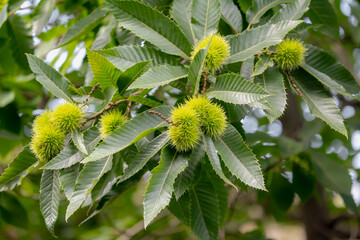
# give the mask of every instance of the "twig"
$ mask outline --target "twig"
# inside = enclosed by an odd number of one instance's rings
[[[121,103],[121,102],[128,101],[127,99],[122,99],[120,100],[119,100],[113,103],[109,103],[107,107],[101,111],[87,118],[83,121],[83,125],[84,124],[89,121],[93,119],[95,119],[102,114],[107,111]]]
[[[207,84],[207,76],[205,72],[203,74],[204,78],[204,82],[202,92],[201,91],[202,95],[203,95],[206,90]]]
[[[172,125],[174,124],[173,121],[170,120],[164,116],[160,113],[153,110],[150,110],[149,112],[150,114],[154,114],[161,118],[162,119],[166,122]]]
[[[126,112],[126,116],[129,117],[130,115],[130,111],[132,103],[132,101],[129,101],[127,105]]]
[[[297,92],[300,97],[301,97],[303,96],[296,84],[296,83],[293,77],[289,71],[287,70],[284,71],[287,73],[287,74],[292,84],[292,85]]]
[[[81,108],[84,107],[87,102],[96,89],[97,88],[99,87],[99,83],[98,83],[94,85],[91,90],[88,94],[86,98],[83,102],[81,106]]]

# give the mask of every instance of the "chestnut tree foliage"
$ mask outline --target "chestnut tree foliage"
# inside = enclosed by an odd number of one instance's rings
[[[0,1],[1,80],[0,85],[1,126],[13,136],[23,131],[20,127],[26,125],[29,133],[22,141],[23,148],[0,176],[0,191],[16,191],[25,178],[38,171],[42,173],[39,188],[39,205],[48,230],[55,236],[60,205],[66,205],[65,221],[82,208],[83,223],[90,220],[127,191],[146,179],[147,187],[143,189],[143,228],[150,228],[166,209],[183,223],[200,239],[217,239],[226,236],[226,221],[232,215],[228,213],[229,193],[254,193],[258,202],[278,219],[283,219],[298,195],[302,205],[319,198],[324,188],[341,196],[348,212],[357,213],[358,208],[351,193],[352,181],[348,171],[351,166],[334,154],[328,154],[327,149],[336,137],[349,146],[348,136],[354,131],[354,125],[345,123],[339,108],[339,98],[353,103],[359,100],[360,86],[354,77],[334,55],[322,49],[320,38],[339,42],[339,29],[332,3],[326,0],[142,0],[120,0],[88,1],[78,10],[68,1],[42,0],[31,9],[31,21],[17,12],[23,0]],[[31,135],[32,110],[36,108],[48,110],[46,103],[52,97],[81,107],[82,117],[66,134],[61,149],[48,159],[38,159],[31,145],[37,135]],[[196,134],[197,141],[184,151],[173,143],[169,131],[176,124],[172,115],[173,108],[184,106],[189,99],[203,96],[212,102],[226,114],[226,128],[221,134],[209,135],[204,130]],[[255,111],[263,113],[262,123],[266,126],[281,119],[285,128],[287,124],[306,124],[302,133],[295,127],[275,137],[262,132],[249,133],[243,129],[244,119],[254,115]],[[286,111],[300,111],[299,105],[321,120],[311,124],[287,117]],[[60,68],[44,58],[52,48],[67,52],[68,56]],[[80,46],[86,48],[86,56],[80,70],[71,72],[74,50]],[[117,115],[111,119],[121,118],[118,125],[103,133],[100,119],[115,110]],[[72,19],[66,24],[54,21],[52,12],[55,7],[62,13],[73,13]],[[323,147],[311,148],[310,136],[320,133],[323,137]],[[21,117],[12,107],[15,93],[17,101],[23,108]],[[215,50],[216,44],[229,44],[223,48],[229,53],[221,55]],[[294,46],[282,46],[283,55],[280,60],[279,44],[291,39]],[[208,41],[195,51],[197,43],[205,37]],[[291,53],[291,47],[300,51],[301,59]],[[41,41],[41,45],[32,45],[35,37]],[[26,21],[32,23],[32,37],[28,28]],[[24,91],[30,91],[30,96],[20,97]],[[215,36],[223,36],[224,42],[215,40]],[[9,212],[4,204],[0,213]],[[237,239],[251,239],[240,234]],[[58,111],[55,118],[59,119],[62,113]],[[41,95],[42,101],[32,100]],[[220,63],[211,68],[213,62]],[[32,127],[41,128],[40,124]]]

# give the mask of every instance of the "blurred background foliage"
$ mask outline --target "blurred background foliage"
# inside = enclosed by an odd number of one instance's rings
[[[352,180],[352,193],[357,210],[360,202],[360,103],[333,93],[345,119],[349,133],[349,139],[331,130],[321,121],[312,116],[304,103],[290,104],[284,117],[270,124],[262,111],[254,109],[242,121],[244,130],[247,134],[247,141],[261,161],[270,193],[258,192],[252,189],[237,192],[230,188],[227,219],[221,234],[225,239],[290,239],[305,239],[305,224],[311,224],[311,220],[304,221],[303,216],[304,211],[313,211],[302,204],[301,200],[306,200],[314,191],[333,222],[328,223],[330,229],[350,229],[350,239],[355,239],[360,234],[359,219],[345,208],[344,199],[340,195],[317,186],[315,180],[311,178],[305,179],[301,173],[303,169],[310,172],[322,167],[328,168],[330,176],[323,176],[319,181],[324,184],[328,179],[337,181],[338,170],[331,165],[322,166],[321,162],[314,167],[310,161],[297,161],[296,157],[288,158],[302,148],[298,143],[282,136],[294,137],[306,145],[350,169]],[[95,9],[104,4],[102,0],[0,0],[0,173],[23,146],[27,144],[31,135],[30,125],[34,117],[47,108],[52,108],[59,103],[59,99],[53,99],[35,80],[26,60],[24,53],[34,53],[65,75],[78,87],[91,80],[91,72],[87,71],[86,48],[99,49],[128,44],[142,44],[142,40],[125,30],[118,27],[114,18],[110,15],[103,16],[98,22],[91,24],[70,43],[63,47],[58,47],[62,37],[74,23],[86,18]],[[131,188],[110,204],[98,215],[78,227],[86,214],[85,210],[76,214],[68,223],[64,222],[65,206],[60,205],[60,216],[56,226],[56,231],[61,239],[197,239],[194,235],[174,217],[165,212],[144,231],[142,219],[142,202],[146,181],[142,179],[141,183]],[[321,10],[327,11],[330,20],[326,21],[318,18],[316,5],[328,0],[312,0],[309,11],[304,16],[305,22],[295,31],[307,42],[332,52],[353,74],[359,81],[360,75],[360,3],[354,0],[330,0],[331,8]],[[38,199],[40,172],[35,171],[23,181],[13,192],[0,192],[0,239],[51,239],[40,214]],[[172,0],[142,0],[168,14]],[[294,171],[292,179],[308,187],[306,191],[298,194],[292,204],[297,185],[288,181],[290,170]],[[243,10],[251,3],[247,0],[234,1],[239,8]],[[224,22],[219,31],[228,34],[229,30]],[[302,160],[307,159],[306,154],[299,154]],[[300,106],[299,111],[290,108]]]

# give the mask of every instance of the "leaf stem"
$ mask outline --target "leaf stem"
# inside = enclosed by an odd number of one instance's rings
[[[204,80],[203,88],[201,94],[203,95],[206,90],[207,84],[207,76],[205,72],[203,72]]]
[[[99,83],[98,83],[94,85],[84,101],[83,102],[81,106],[81,108],[84,107],[87,102],[96,89],[99,87]]]
[[[174,125],[173,121],[170,120],[164,116],[160,113],[153,110],[149,110],[151,111],[147,111],[151,114],[152,114],[156,115],[162,119],[166,122],[172,125]]]

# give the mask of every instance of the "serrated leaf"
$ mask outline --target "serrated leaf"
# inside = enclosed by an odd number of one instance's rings
[[[255,65],[255,69],[251,76],[252,77],[262,74],[268,67],[272,67],[274,65],[274,61],[273,63],[271,55],[266,54],[262,54],[259,56],[259,60],[258,60]]]
[[[77,163],[68,168],[60,169],[59,172],[59,178],[60,184],[64,192],[67,199],[70,200],[71,196],[75,186],[77,177],[78,177],[80,169],[80,163]]]
[[[104,89],[109,86],[116,87],[116,85],[117,81],[122,73],[122,71],[118,69],[108,60],[103,56],[100,54],[93,51],[89,49],[87,49],[87,54],[88,60],[92,70],[94,77],[92,82],[95,83],[92,85],[96,85],[94,84],[98,82],[102,89]]]
[[[334,57],[322,50],[310,45],[306,45],[307,49],[307,54],[305,58],[305,62],[302,66],[302,68],[317,79],[324,85],[341,94],[346,96],[353,97],[352,94],[356,94],[360,92],[360,86],[348,70]]]
[[[221,10],[222,18],[232,29],[235,33],[243,31],[242,30],[242,18],[241,14],[239,10],[232,0],[220,0],[221,6]]]
[[[172,197],[168,207],[169,211],[183,223],[188,226],[190,226],[191,222],[190,215],[191,201],[190,196],[188,192],[185,192],[178,200],[174,197]]]
[[[167,131],[152,140],[146,145],[129,165],[126,169],[123,176],[121,176],[118,182],[119,183],[120,183],[128,179],[134,175],[143,168],[150,159],[159,151],[166,145],[169,140],[168,132]]]
[[[280,117],[283,113],[285,109],[287,100],[286,99],[286,94],[283,77],[281,73],[277,70],[273,68],[270,68],[262,74],[256,77],[254,82],[259,84],[261,86],[267,91],[273,95],[267,98],[267,102],[271,109],[265,109],[264,111],[266,115],[270,122],[272,122],[276,119]]]
[[[220,160],[218,156],[218,154],[216,150],[212,139],[208,136],[204,134],[203,133],[202,137],[208,158],[211,165],[213,169],[220,178],[225,182],[229,184],[235,188],[237,191],[237,188],[224,174],[222,170]]]
[[[155,100],[137,95],[129,95],[131,96],[127,97],[128,100],[134,102],[139,103],[146,106],[154,108],[152,107],[155,107],[162,106],[163,104]]]
[[[38,163],[38,162],[35,156],[31,151],[29,147],[30,146],[26,146],[14,159],[0,176],[0,191],[12,190],[15,186],[20,185],[22,180]]]
[[[176,24],[169,18],[160,12],[140,2],[134,1],[122,1],[108,0],[109,11],[116,17],[120,25],[134,33],[134,34],[158,47],[165,52],[171,54],[183,57],[188,58],[191,51],[191,46],[184,34]]]
[[[325,88],[313,77],[309,74],[303,70],[298,70],[291,73],[297,86],[299,90],[302,94],[302,98],[308,106],[311,113],[321,119],[325,122],[332,128],[347,137],[347,131],[344,124],[342,116],[336,104],[335,100]]]
[[[50,161],[42,168],[47,169],[60,169],[67,168],[79,162],[85,158],[87,154],[85,154],[80,151],[79,151],[77,147],[71,144],[69,144],[55,157]],[[97,128],[91,128],[84,132],[84,141],[86,148],[87,152],[89,152],[93,151],[97,144],[100,142],[101,138],[99,131]]]
[[[69,87],[71,84],[67,78],[63,76],[51,66],[39,58],[35,56],[30,54],[26,54],[31,69],[34,73],[37,81],[41,84],[54,95],[59,98],[62,98],[69,102],[72,102],[71,96],[69,92]]]
[[[18,15],[14,14],[15,15],[9,15],[7,21],[7,27],[9,38],[11,38],[10,44],[12,53],[15,59],[21,67],[27,70],[28,66],[27,60],[25,54],[28,53],[33,53],[33,40],[31,36],[31,32],[26,21]]]
[[[174,194],[177,200],[178,199],[185,193],[185,192],[189,190],[193,183],[193,181],[198,164],[199,165],[205,154],[205,149],[204,144],[201,143],[196,149],[194,149],[190,155],[188,166],[184,171],[179,174],[175,181],[174,186]]]
[[[133,45],[126,45],[124,46],[120,46],[109,49],[101,50],[96,51],[103,55],[111,62],[117,67],[122,70],[126,70],[129,66],[130,67],[136,63],[148,60],[152,60],[151,67],[152,67],[164,64],[175,65],[179,65],[179,58],[175,56],[169,55],[159,50],[153,48],[137,46]]]
[[[202,174],[197,184],[191,192],[191,228],[194,233],[201,239],[205,239],[214,240],[218,239],[219,227],[219,205],[218,200],[216,194],[214,194],[215,190],[210,179],[207,174]]]
[[[332,6],[328,0],[311,0],[310,4],[310,8],[308,12],[307,11],[307,15],[310,19],[313,25],[314,24],[320,24],[321,26],[319,30],[325,34],[336,39],[340,38],[339,37],[339,28],[336,14]]]
[[[228,39],[231,49],[230,57],[225,61],[228,63],[233,63],[243,61],[252,56],[260,51],[264,48],[270,46],[275,45],[281,42],[285,35],[291,30],[301,23],[301,21],[284,21],[274,24],[266,24],[253,29],[247,30],[237,35],[228,37]]]
[[[240,180],[246,184],[257,189],[266,190],[262,173],[258,161],[247,145],[246,145],[241,136],[237,131],[232,125],[228,125],[224,134],[214,141],[214,145],[226,167],[230,170],[230,172]]]
[[[35,33],[35,35],[39,35],[48,22],[49,19],[55,7],[55,0],[42,0],[35,9],[35,15],[36,20],[33,25],[33,29]]]
[[[77,130],[74,130],[72,133],[72,139],[75,146],[83,153],[87,155],[87,150],[85,146],[83,133]]]
[[[111,134],[102,140],[104,141],[86,158],[81,162],[84,163],[94,161],[105,157],[120,151],[145,136],[159,128],[167,126],[167,123],[160,118],[154,114],[151,114],[147,112],[144,112],[139,114],[132,119],[124,123],[121,127],[116,130]],[[170,113],[171,107],[167,106],[161,106],[153,109],[153,110],[160,113],[165,117],[169,117]]]
[[[187,157],[176,152],[172,152],[169,148],[164,148],[161,154],[161,158],[158,166],[151,171],[151,175],[147,189],[144,198],[144,223],[145,229],[153,219],[157,216],[159,212],[167,206],[170,202],[171,198],[174,188],[174,182],[177,175],[185,169],[188,164],[188,157]]]
[[[180,66],[162,65],[158,66],[151,69],[145,73],[140,77],[133,82],[129,88],[130,89],[134,89],[138,88],[143,89],[152,88],[165,85],[171,82],[188,76],[188,74],[187,70]]]
[[[191,20],[192,28],[194,32],[196,39],[200,40],[207,36],[216,30],[220,20],[221,12],[220,4],[219,0],[193,0],[191,10]]]
[[[59,175],[57,170],[44,170],[42,174],[40,185],[40,209],[43,216],[45,220],[45,223],[48,229],[54,237],[54,226],[58,216],[59,201],[60,197],[60,192]]]
[[[172,6],[170,13],[171,16],[176,22],[184,33],[187,38],[188,39],[190,44],[193,46],[195,42],[195,37],[191,22],[191,12],[192,0],[174,0]]]
[[[200,82],[201,76],[202,74],[207,52],[212,40],[211,38],[206,48],[200,49],[196,55],[195,55],[193,60],[190,65],[188,76],[189,83],[193,90],[194,95],[199,93]]]
[[[207,91],[208,95],[213,96],[213,97],[223,101],[235,104],[248,104],[257,101],[266,97],[270,96],[270,94],[258,85],[246,80],[243,76],[234,74],[224,74],[216,79],[215,87],[212,88]]]
[[[85,164],[78,177],[76,181],[76,184],[66,211],[66,220],[77,210],[78,210],[88,195],[99,180],[102,176],[104,174],[110,170],[112,166],[112,162],[113,158],[111,155],[99,160],[95,162],[92,162]]]
[[[81,38],[81,37],[85,35],[99,24],[104,18],[107,14],[107,10],[106,12],[103,8],[97,8],[91,13],[86,17],[78,21],[68,29],[68,30],[62,38],[58,46],[59,47],[63,46]]]
[[[255,24],[259,22],[260,18],[270,9],[282,3],[290,3],[294,1],[295,0],[271,0],[273,1],[265,0],[254,0],[253,2],[253,6],[249,9],[246,12],[247,20],[249,23],[249,25]]]
[[[105,26],[105,24],[102,26],[101,27],[97,33],[95,38],[92,44],[91,49],[102,49],[105,47],[112,41],[113,33],[114,32],[117,25],[117,23],[116,19],[112,16],[111,17],[110,15],[109,20]]]
[[[310,0],[294,0],[296,1],[286,4],[286,6],[274,14],[270,20],[271,23],[275,23],[286,20],[296,20],[301,18],[306,11],[308,11],[310,3]]]
[[[120,76],[117,82],[118,91],[120,95],[124,95],[123,94],[133,82],[145,72],[149,69],[151,60],[147,60],[147,61],[140,62],[135,64],[123,72]]]

